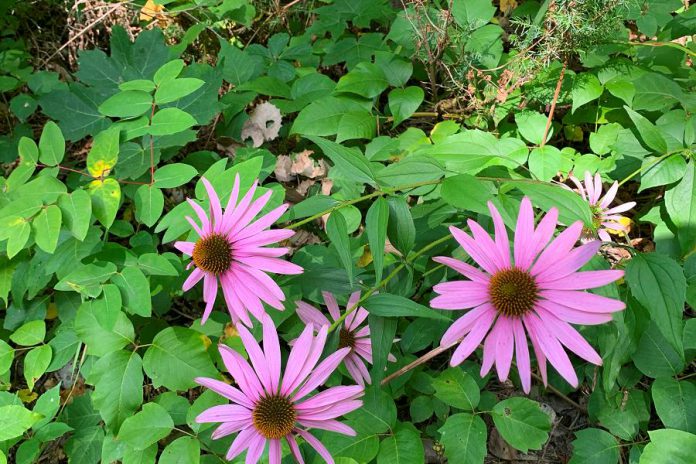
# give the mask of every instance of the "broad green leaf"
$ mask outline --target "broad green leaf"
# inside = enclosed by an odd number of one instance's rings
[[[529,399],[521,397],[512,397],[497,403],[491,413],[495,426],[502,437],[513,447],[525,453],[530,449],[541,449],[543,444],[549,439],[550,419],[548,415],[542,411],[538,403]]]
[[[176,59],[171,61],[170,61],[163,65],[155,72],[153,80],[156,85],[160,85],[163,83],[174,79],[180,74],[184,67],[184,61],[180,59]]]
[[[366,133],[375,133],[375,118],[371,113],[358,103],[350,99],[331,96],[326,96],[310,103],[300,111],[293,123],[291,133],[296,133],[305,136],[327,136],[339,133],[339,129],[343,130],[342,139],[362,138]],[[360,130],[348,127],[348,123],[356,123],[360,123]],[[369,128],[364,127],[367,120],[373,121]]]
[[[643,333],[639,341],[637,349],[632,356],[633,361],[637,368],[644,374],[653,378],[665,377],[675,375],[682,371],[684,366],[683,354],[675,350],[662,334],[653,321]]]
[[[387,318],[373,314],[368,314],[368,324],[371,329],[370,334],[370,338],[372,346],[372,361],[371,380],[377,386],[384,376],[386,368],[388,356],[392,349],[397,327],[397,318]]]
[[[660,418],[665,427],[681,430],[692,433],[696,433],[696,384],[689,380],[678,381],[670,377],[663,377],[655,380],[651,390],[656,412]]]
[[[665,193],[665,204],[670,218],[676,227],[678,236],[683,250],[692,250],[696,242],[696,164],[692,159],[683,172],[683,177],[679,183]]]
[[[414,424],[415,423],[419,423],[428,420],[434,413],[433,400],[430,396],[422,395],[414,398],[410,401],[409,408],[409,414]]]
[[[547,145],[545,146],[536,148],[531,151],[528,160],[529,169],[536,179],[547,182],[553,179],[558,173],[561,167],[563,160],[561,152],[555,147]]]
[[[204,85],[205,82],[199,79],[193,78],[178,78],[176,79],[168,80],[161,83],[155,93],[155,103],[158,105],[169,103],[180,99],[194,92]]]
[[[410,86],[403,89],[394,89],[389,93],[388,100],[389,109],[393,116],[393,127],[395,127],[401,122],[410,117],[419,107],[423,101],[424,97],[424,92],[421,87]]]
[[[168,435],[174,427],[173,421],[165,409],[161,406],[155,403],[148,403],[143,406],[141,411],[125,419],[118,433],[117,439],[125,443],[136,450],[143,450]]]
[[[113,328],[108,328],[102,325],[95,312],[99,309],[89,302],[85,302],[80,307],[77,312],[75,319],[75,330],[78,336],[87,346],[87,353],[97,356],[103,356],[111,352],[118,350],[135,341],[133,325],[124,313],[120,312],[117,317],[116,322]]]
[[[335,88],[335,92],[340,93],[350,93],[359,95],[366,98],[372,98],[377,96],[388,87],[389,84],[383,70],[378,66],[374,64],[366,62],[361,62],[352,70],[340,78]]]
[[[515,114],[515,120],[518,130],[524,139],[536,145],[540,145],[545,132],[548,118],[546,115],[531,111],[523,111]],[[553,127],[551,124],[546,141],[550,140],[553,133]]]
[[[10,368],[14,358],[14,349],[4,341],[0,339],[0,375],[5,374]]]
[[[554,207],[558,208],[559,214],[559,221],[568,225],[579,220],[588,225],[592,225],[592,217],[588,202],[582,199],[580,195],[576,193],[551,184],[526,182],[515,182],[512,184],[529,197],[535,206],[547,211]]]
[[[375,117],[366,111],[356,111],[352,112],[343,113],[338,124],[336,142],[339,143],[349,140],[360,139],[372,139],[375,135],[376,126],[375,121]]]
[[[139,91],[150,92],[154,90],[156,86],[154,82],[150,80],[144,79],[139,79],[121,83],[119,86],[119,90],[124,91],[135,90]]]
[[[370,207],[366,215],[365,226],[375,271],[375,282],[381,283],[384,263],[384,253],[389,215],[389,210],[387,202],[380,196]]]
[[[196,437],[180,437],[169,444],[163,451],[159,459],[158,464],[198,464],[200,461],[200,443]]]
[[[172,135],[188,129],[197,124],[196,119],[188,113],[177,108],[166,108],[157,111],[154,115],[150,126],[147,132],[154,136],[159,136]]]
[[[443,168],[439,162],[428,156],[417,155],[408,157],[398,162],[389,165],[377,173],[377,179],[381,182],[393,186],[403,186],[423,182],[434,181],[441,178],[445,173]]]
[[[451,205],[457,208],[472,211],[481,214],[490,215],[487,203],[495,196],[496,190],[492,182],[482,181],[473,176],[466,174],[461,174],[454,176],[445,178],[442,184],[441,191],[442,199]]]
[[[134,413],[141,405],[143,398],[143,382],[142,361],[139,355],[135,352],[119,350],[110,353],[99,359],[94,365],[87,380],[95,387],[92,397],[93,404],[111,431],[117,432],[124,421]]]
[[[138,257],[138,266],[150,275],[179,276],[178,272],[167,258],[161,255],[154,253],[146,253]]]
[[[376,293],[367,298],[362,305],[372,314],[385,317],[420,317],[443,320],[450,320],[440,312],[424,306],[404,297],[387,293]]]
[[[137,450],[133,448],[127,447],[123,454],[123,456],[121,464],[154,464],[158,451],[158,446],[156,443],[142,450]]]
[[[107,262],[102,264],[101,262],[81,266],[63,278],[55,285],[55,289],[61,291],[74,291],[94,298],[101,293],[101,284],[110,278],[116,271],[116,266],[112,263]]]
[[[130,118],[139,116],[151,110],[153,105],[152,97],[149,92],[138,90],[122,91],[112,96],[102,103],[98,108],[99,112],[104,115],[111,117],[126,118]]]
[[[62,216],[61,209],[55,205],[50,205],[42,210],[39,214],[33,218],[32,223],[36,245],[45,252],[52,254],[56,248],[60,232]]]
[[[479,415],[477,416],[466,413],[458,413],[448,417],[444,424],[439,430],[441,437],[440,441],[445,447],[444,453],[450,464],[482,464],[487,454],[487,430],[486,425]]]
[[[489,22],[495,15],[496,9],[490,0],[453,0],[452,4],[452,14],[456,22],[463,28],[470,31],[481,27]]]
[[[306,138],[317,144],[322,151],[347,177],[356,182],[365,183],[372,185],[376,184],[374,174],[368,161],[359,149],[355,148],[349,148],[317,136],[307,136]]]
[[[151,379],[156,388],[163,386],[171,390],[186,390],[195,386],[194,378],[199,376],[210,377],[216,377],[217,371],[213,365],[207,352],[203,334],[181,327],[169,327],[158,333],[147,350],[143,359],[143,367],[146,373]]]
[[[35,423],[43,417],[40,414],[34,413],[28,410],[24,407],[20,405],[7,405],[0,407],[0,415],[3,419],[0,423],[0,442],[19,437]]]
[[[654,187],[673,183],[683,178],[686,172],[687,167],[686,162],[681,154],[675,154],[655,164],[657,157],[647,157],[643,160],[642,167],[644,169],[641,175],[639,193],[646,189]]]
[[[120,204],[121,194],[120,184],[114,178],[107,178],[103,180],[95,180],[90,183],[88,191],[92,199],[92,210],[95,216],[104,227],[108,228],[112,225],[117,213]]]
[[[35,381],[45,373],[51,361],[52,355],[52,350],[50,345],[41,345],[30,350],[24,358],[23,371],[24,377],[27,383],[29,390],[33,390]]]
[[[480,399],[480,390],[478,385],[470,375],[459,367],[451,367],[441,372],[432,382],[432,386],[436,389],[435,396],[442,401],[450,406],[467,411],[473,411],[479,403]]]
[[[25,218],[17,216],[10,216],[5,219],[4,224],[5,230],[0,230],[0,233],[3,233],[8,240],[6,249],[8,258],[12,259],[15,256],[24,248],[30,236],[31,230],[31,225]]]
[[[682,340],[683,324],[682,320],[686,295],[686,280],[682,268],[673,259],[658,253],[637,254],[628,263],[625,277],[633,295],[649,312],[652,320],[663,335],[676,351],[683,358],[683,345]]]
[[[9,336],[10,340],[19,345],[24,346],[32,346],[43,342],[46,332],[46,325],[44,320],[36,320],[25,323],[21,326],[13,333]]]
[[[138,267],[132,266],[125,266],[122,270],[111,277],[111,281],[120,289],[124,307],[129,313],[138,315],[144,317],[151,317],[152,305],[150,285],[148,279]]]
[[[48,424],[55,416],[60,408],[61,402],[60,395],[61,385],[59,384],[44,392],[37,400],[33,408],[33,412],[40,414],[44,417],[32,426],[35,432]]]
[[[615,437],[603,430],[594,428],[586,428],[575,433],[576,439],[572,442],[573,448],[573,454],[569,464],[617,464],[619,460],[619,445]]]
[[[350,238],[348,234],[346,222],[342,214],[338,212],[334,212],[328,218],[326,226],[326,232],[333,245],[336,249],[340,260],[348,275],[349,280],[352,284],[353,276],[353,264],[350,243]]]
[[[69,464],[95,464],[100,463],[101,454],[104,437],[103,425],[91,425],[83,427],[77,427],[66,443],[64,448],[69,460]]]
[[[650,441],[644,449],[638,464],[692,464],[694,456],[696,456],[696,435],[679,430],[669,429],[655,430],[649,431]]]
[[[198,172],[196,168],[188,164],[180,163],[174,163],[172,164],[168,164],[157,169],[154,175],[154,186],[160,188],[172,188],[180,186],[189,182]]]
[[[117,321],[122,305],[122,298],[119,288],[113,284],[104,284],[101,297],[92,301],[93,313],[102,327],[109,329],[113,328]]]
[[[50,120],[44,127],[40,138],[39,145],[40,154],[39,159],[40,162],[50,166],[58,165],[63,159],[65,152],[65,140],[61,131],[57,124]]]
[[[36,437],[42,442],[48,442],[56,439],[62,436],[66,433],[73,430],[73,428],[66,424],[62,422],[51,422],[42,427],[36,431]]]
[[[658,154],[663,154],[668,151],[668,147],[659,127],[656,126],[645,117],[628,107],[624,105],[624,109],[628,114],[635,126],[638,133],[645,144],[648,147]]]
[[[164,207],[164,196],[161,190],[156,187],[148,185],[142,185],[136,191],[134,200],[136,209],[135,214],[137,220],[149,227],[153,226],[157,221],[161,215]]]
[[[92,146],[87,157],[87,168],[90,174],[96,178],[107,177],[117,163],[119,152],[119,142],[120,132],[119,128],[112,126],[112,127],[97,134],[93,139]]]
[[[346,419],[351,425],[360,435],[381,434],[387,432],[395,427],[397,419],[397,409],[394,401],[389,394],[378,387],[366,387],[365,394],[362,398],[363,403],[362,407],[346,415]]]
[[[37,146],[33,140],[27,137],[21,137],[18,143],[17,149],[19,156],[19,164],[15,167],[7,178],[5,190],[8,192],[12,192],[29,180],[35,171],[39,156],[39,151]]]
[[[416,232],[411,211],[406,200],[402,197],[391,197],[387,200],[389,208],[389,216],[387,234],[390,241],[400,252],[406,255],[412,250],[415,243],[415,236]]]
[[[68,194],[62,194],[58,199],[58,206],[62,212],[63,221],[74,237],[81,241],[85,240],[91,221],[92,202],[89,194],[84,189],[78,189]]]
[[[376,459],[377,464],[424,464],[424,454],[425,454],[420,432],[411,423],[403,423],[398,426],[393,435],[386,438],[380,443],[380,449]]]
[[[598,78],[593,74],[584,72],[578,74],[573,81],[572,93],[572,107],[571,112],[574,113],[576,109],[591,101],[598,99],[604,90]]]

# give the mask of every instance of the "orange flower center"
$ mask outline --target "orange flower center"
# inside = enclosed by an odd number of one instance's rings
[[[195,245],[192,256],[194,262],[196,266],[205,272],[218,276],[228,270],[232,262],[232,250],[231,245],[225,236],[221,234],[214,233],[198,240]]]
[[[502,315],[510,317],[520,317],[533,309],[534,305],[538,298],[538,287],[533,277],[527,272],[518,268],[513,267],[499,271],[491,277],[488,290],[491,301],[496,310]]]
[[[289,434],[293,429],[297,416],[296,412],[293,405],[287,397],[280,395],[273,395],[260,398],[252,413],[253,424],[259,433],[267,439],[279,439]]]

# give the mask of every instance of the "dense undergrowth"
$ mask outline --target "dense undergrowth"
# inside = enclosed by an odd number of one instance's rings
[[[1,163],[0,205],[0,463],[223,463],[237,432],[213,440],[214,425],[195,421],[204,410],[229,402],[194,379],[208,376],[242,388],[246,382],[220,346],[231,347],[263,372],[245,327],[270,351],[273,325],[278,330],[283,366],[308,322],[328,325],[324,360],[346,347],[355,350],[318,390],[370,380],[341,421],[357,435],[336,434],[345,426],[300,421],[296,450],[282,442],[282,461],[322,462],[321,448],[304,435],[308,427],[338,463],[504,462],[686,464],[696,461],[696,322],[696,192],[694,71],[696,10],[680,0],[412,1],[365,0],[273,1],[230,0],[131,2],[45,0],[41,2],[7,2],[0,18]],[[522,250],[545,246],[542,232],[525,234],[526,196],[540,225],[558,213],[544,240],[558,232],[558,249],[544,258],[551,269],[596,239],[603,241],[580,265],[594,285],[565,281],[560,289],[591,303],[569,303],[559,309],[601,358],[566,331],[555,315],[520,339],[513,332],[532,305],[549,296],[539,283],[491,263],[514,241],[514,264],[520,265]],[[481,274],[436,257],[454,257],[493,275],[487,291],[495,310],[514,324],[474,343],[465,361],[449,365],[462,351],[440,340],[478,297],[467,290]],[[258,208],[245,221],[268,214],[269,223],[246,232],[229,207],[237,238],[281,245],[248,254],[219,238],[205,242],[208,213],[221,228],[214,198],[242,197],[251,189]],[[370,328],[370,334],[341,324],[356,312]],[[218,294],[188,276],[204,270]],[[556,336],[568,350],[570,358],[551,348]],[[470,246],[452,226],[475,234]],[[260,459],[278,462],[272,444]],[[221,274],[246,257],[240,273]],[[499,238],[495,243],[482,236],[483,229]],[[611,187],[616,198],[599,199]],[[186,198],[203,207],[202,217]]]

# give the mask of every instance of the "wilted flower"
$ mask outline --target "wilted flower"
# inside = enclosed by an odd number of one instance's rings
[[[593,239],[596,233],[603,241],[612,241],[608,232],[614,233],[627,232],[628,230],[625,224],[630,221],[625,217],[619,214],[628,211],[637,204],[634,202],[628,202],[612,208],[608,208],[615,198],[618,190],[618,182],[615,181],[604,196],[602,196],[602,183],[600,174],[596,173],[593,179],[589,171],[586,171],[584,184],[574,176],[568,177],[575,185],[579,194],[589,203],[593,219],[593,230],[590,231],[591,239]]]
[[[269,201],[272,192],[268,191],[252,202],[257,186],[257,180],[239,203],[240,178],[237,174],[226,209],[222,210],[219,197],[207,179],[201,178],[210,200],[210,218],[194,200],[187,199],[201,221],[201,227],[190,216],[186,218],[200,237],[196,242],[177,241],[175,247],[192,258],[195,268],[183,284],[183,290],[187,291],[203,278],[203,299],[206,305],[202,318],[202,324],[209,317],[216,299],[219,281],[230,315],[235,323],[240,320],[250,326],[249,311],[260,321],[265,313],[262,301],[279,310],[283,310],[284,295],[281,289],[265,272],[283,274],[300,274],[303,268],[279,258],[288,252],[287,247],[267,248],[264,247],[288,238],[295,233],[290,229],[267,230],[286,210],[288,205],[284,204],[252,222]]]
[[[578,379],[564,347],[593,364],[600,365],[602,361],[599,355],[570,324],[594,325],[611,321],[613,312],[624,310],[625,304],[621,301],[583,291],[611,283],[624,276],[621,270],[577,271],[597,253],[602,242],[595,241],[576,247],[582,231],[582,222],[574,223],[549,243],[557,226],[558,210],[552,208],[535,228],[532,206],[528,198],[524,198],[520,208],[514,238],[514,254],[511,260],[508,235],[501,216],[493,204],[488,203],[494,224],[494,241],[476,221],[467,221],[474,238],[456,227],[450,227],[453,236],[482,270],[451,257],[435,257],[435,261],[447,265],[470,280],[440,283],[433,288],[439,295],[431,301],[431,307],[442,309],[472,309],[452,324],[443,336],[441,344],[447,346],[460,343],[452,355],[451,364],[458,365],[472,353],[485,338],[481,375],[487,375],[494,363],[500,380],[507,380],[514,351],[524,392],[529,392],[531,387],[531,370],[527,339],[528,334],[534,349],[543,380],[547,382],[546,363],[547,359],[570,384],[577,387]]]
[[[344,360],[344,364],[349,373],[358,384],[371,383],[371,379],[368,371],[365,362],[372,364],[372,349],[369,326],[359,327],[367,318],[369,313],[363,307],[359,307],[346,317],[339,331],[339,348],[349,347],[350,351]],[[297,301],[297,314],[305,324],[314,325],[317,331],[324,326],[330,326],[332,322],[320,311],[311,305],[302,301]],[[322,292],[325,304],[333,321],[338,320],[341,316],[338,304],[334,296],[328,292]],[[360,298],[360,292],[354,292],[348,299],[346,310],[352,308]],[[391,353],[388,358],[392,362],[397,360]]]
[[[246,464],[257,463],[268,441],[270,464],[281,464],[281,438],[286,440],[293,455],[298,462],[303,462],[296,438],[301,437],[328,463],[334,462],[326,447],[306,429],[312,428],[327,430],[353,436],[357,433],[351,428],[335,419],[362,406],[360,398],[364,393],[363,387],[355,385],[331,387],[306,399],[307,395],[323,384],[349,352],[348,348],[339,349],[317,365],[327,338],[328,327],[322,327],[317,336],[313,337],[313,326],[307,326],[295,343],[289,355],[284,374],[281,378],[281,359],[278,335],[270,317],[266,314],[262,321],[263,331],[263,351],[246,327],[239,326],[239,334],[251,362],[251,366],[239,353],[224,345],[220,345],[219,350],[226,367],[240,388],[234,387],[218,380],[198,377],[195,382],[231,400],[233,404],[214,406],[201,413],[195,420],[200,423],[213,422],[223,423],[211,434],[214,440],[238,432],[225,458],[231,460],[247,449]]]

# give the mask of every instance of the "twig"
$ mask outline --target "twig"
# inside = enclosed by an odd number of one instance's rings
[[[296,4],[301,2],[303,0],[294,0],[289,3],[283,6],[282,8],[283,10],[287,10]]]
[[[413,361],[405,366],[402,367],[382,380],[381,383],[382,386],[387,384],[392,380],[399,377],[409,371],[415,368],[437,356],[442,353],[450,349],[455,344],[447,346],[440,346],[434,349],[422,356]]]
[[[541,148],[545,145],[546,141],[551,125],[555,109],[562,85],[564,77],[567,64],[564,61],[559,77],[554,94],[545,129],[540,145]]]

